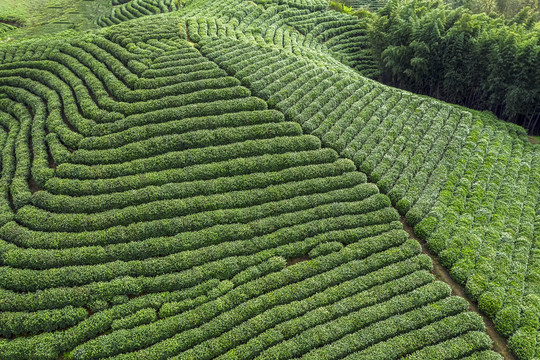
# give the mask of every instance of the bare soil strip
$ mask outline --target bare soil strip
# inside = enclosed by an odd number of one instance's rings
[[[410,237],[418,241],[421,245],[423,253],[427,254],[433,260],[433,268],[432,272],[436,278],[447,283],[452,288],[452,294],[462,297],[469,302],[469,310],[476,312],[482,317],[486,327],[486,331],[493,341],[493,350],[499,353],[507,360],[518,360],[509,349],[506,339],[496,331],[494,323],[483,313],[479,309],[477,305],[469,298],[463,286],[462,286],[452,279],[449,273],[440,263],[437,256],[431,253],[426,243],[415,235],[413,229],[408,225],[403,217],[399,219],[403,223],[404,230],[408,233]]]

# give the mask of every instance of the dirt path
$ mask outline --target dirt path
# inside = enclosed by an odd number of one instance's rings
[[[439,279],[447,283],[451,287],[453,295],[461,296],[469,302],[469,309],[477,313],[482,317],[486,327],[486,331],[493,341],[493,350],[499,353],[507,360],[518,360],[509,349],[506,339],[499,334],[495,329],[495,325],[485,314],[481,312],[476,304],[468,296],[463,286],[454,281],[451,277],[449,273],[440,263],[437,256],[431,253],[426,243],[415,235],[413,229],[406,224],[405,220],[402,216],[399,220],[403,223],[404,230],[408,233],[410,237],[415,239],[421,244],[423,253],[427,254],[433,260],[433,268],[432,273]]]

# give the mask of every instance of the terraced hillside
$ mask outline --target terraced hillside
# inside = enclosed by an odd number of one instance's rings
[[[108,26],[118,24],[125,21],[155,14],[166,13],[177,10],[182,7],[183,2],[172,0],[112,0],[113,9],[110,13],[99,17],[96,21],[97,25],[102,26]]]
[[[417,359],[447,348],[452,355],[497,357],[486,351],[491,345],[479,316],[467,311],[467,301],[450,295],[450,288],[430,275],[431,262],[415,240],[408,239],[388,198],[347,160],[339,159],[335,150],[322,149],[318,137],[303,135],[299,124],[285,120],[282,112],[267,109],[267,104],[178,36],[140,42],[132,53],[103,36],[96,36],[61,46],[44,60],[6,62],[1,66],[2,118],[5,131],[3,179],[5,195],[3,210],[1,288],[1,357],[55,359],[66,351],[73,359],[99,359],[114,356],[119,359],[212,358],[289,358],[303,355],[312,358],[397,358],[408,354]]]
[[[50,36],[62,32],[73,30],[78,30],[82,31],[97,28],[96,20],[100,17],[111,12],[112,5],[110,1],[96,0],[2,0],[0,3],[0,42],[35,36]]]
[[[389,196],[392,202],[419,236],[426,240],[431,250],[437,253],[454,278],[465,286],[470,296],[479,303],[480,309],[493,318],[498,332],[511,338],[511,347],[525,358],[535,353],[539,312],[537,247],[539,216],[540,172],[540,147],[529,143],[521,130],[483,114],[474,113],[427,98],[382,86],[345,69],[337,71],[330,66],[287,55],[276,49],[221,39],[202,41],[202,52],[240,79],[273,107],[283,111],[286,117],[301,124],[304,132],[318,136],[325,145],[336,150],[343,157],[348,158]],[[261,59],[249,63],[245,59]]]
[[[327,11],[328,3],[324,0],[281,1],[273,0],[241,1],[241,7],[237,0],[215,0],[210,7],[207,0],[192,0],[186,3],[160,0],[151,10],[155,13],[165,12],[169,9],[180,8],[179,12],[186,21],[186,26],[196,29],[191,31],[195,41],[200,36],[218,35],[251,41],[261,44],[272,44],[296,54],[313,58],[322,58],[327,63],[346,64],[368,77],[379,77],[379,71],[369,49],[369,42],[363,21],[339,12]],[[133,10],[137,5],[149,4],[148,0],[134,0],[115,7],[110,15],[98,20],[99,25],[117,24],[124,20],[140,18],[150,13]],[[159,25],[153,20],[149,19],[141,24],[152,27]],[[119,16],[123,12],[123,17]]]
[[[110,16],[118,25],[93,33],[62,39],[17,42],[0,47],[0,143],[2,150],[0,217],[0,359],[402,359],[498,359],[480,316],[468,310],[469,304],[431,274],[432,262],[402,228],[399,212],[425,240],[509,340],[511,347],[521,360],[534,357],[540,311],[536,273],[540,180],[540,148],[527,143],[523,130],[468,110],[380,85],[360,74],[374,74],[368,51],[355,58],[365,36],[357,20],[327,10],[325,1],[243,1],[239,0],[172,2],[158,11],[142,11],[151,2],[134,0],[113,4],[136,17]]]

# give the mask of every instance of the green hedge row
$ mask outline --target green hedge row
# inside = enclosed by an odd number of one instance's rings
[[[179,314],[196,308],[207,302],[222,296],[230,291],[236,286],[252,281],[269,274],[283,270],[286,265],[286,260],[282,257],[273,257],[259,264],[249,267],[235,275],[230,281],[228,280],[221,281],[219,285],[214,288],[205,295],[202,295],[196,298],[175,302],[170,302],[163,305],[160,309],[159,314],[161,318],[164,318]]]
[[[175,50],[173,54],[166,56],[161,56],[153,59],[149,66],[149,70],[159,70],[174,66],[184,66],[189,65],[194,63],[194,59],[200,59],[200,54],[195,48],[189,47],[191,48],[185,50],[188,52],[183,52],[180,50]]]
[[[98,25],[103,27],[110,26],[134,19],[151,15],[170,12],[178,10],[182,6],[174,0],[114,0],[112,5],[119,5],[113,8],[110,14],[101,16],[95,21]]]
[[[83,180],[88,179],[111,178],[122,176],[151,172],[215,162],[225,161],[232,158],[251,157],[266,154],[280,154],[292,151],[296,152],[301,151],[320,149],[320,142],[318,138],[310,136],[296,136],[294,137],[278,137],[270,139],[256,140],[248,140],[244,142],[225,145],[208,147],[201,149],[190,149],[183,151],[175,151],[145,159],[139,159],[119,164],[108,164],[91,166],[76,164],[62,164],[57,167],[57,173],[59,177]]]
[[[6,134],[5,143],[2,153],[2,180],[5,195],[10,194],[12,199],[5,199],[3,208],[2,221],[8,221],[11,217],[11,204],[16,210],[28,203],[31,196],[31,192],[28,183],[31,167],[31,151],[29,147],[28,141],[31,135],[32,119],[30,112],[26,106],[10,99],[0,99],[0,101],[6,110],[0,118],[1,125],[5,126],[9,133]]]
[[[538,166],[534,160],[535,148],[516,135],[485,120],[480,116],[432,100],[428,100],[373,85],[363,79],[356,85],[332,68],[252,44],[230,41],[226,39],[205,39],[200,42],[202,53],[217,63],[277,109],[283,111],[287,119],[299,122],[305,131],[321,138],[323,144],[335,149],[342,155],[349,158],[385,192],[411,225],[416,225],[415,232],[426,239],[431,248],[439,253],[444,264],[452,269],[452,277],[464,284],[475,299],[482,299],[479,306],[492,316],[499,331],[509,337],[521,326],[522,300],[531,281],[525,278],[525,267],[531,250],[538,191]],[[519,340],[520,351],[531,353],[535,343]],[[529,330],[521,330],[519,339],[531,339],[535,337]],[[253,59],[248,65],[247,58]]]
[[[385,142],[379,141],[385,128],[393,125],[399,128],[399,123],[380,126],[382,113],[379,118],[371,116],[375,112],[388,111],[387,105],[392,109],[392,101],[373,102],[380,94],[380,87],[376,88],[364,95],[356,93],[347,83],[347,79],[341,82],[341,89],[350,88],[349,97],[344,104],[349,104],[356,100],[357,107],[346,109],[342,106],[332,110],[321,103],[318,107],[324,113],[319,116],[315,103],[320,100],[333,101],[333,97],[324,97],[324,91],[328,86],[323,82],[334,77],[324,79],[332,74],[312,69],[312,74],[317,74],[317,80],[308,81],[312,75],[300,66],[300,62],[289,66],[303,71],[303,75],[297,76],[292,71],[281,70],[281,78],[274,76],[279,70],[271,65],[273,60],[267,60],[262,57],[262,64],[258,63],[256,57],[250,56],[256,60],[247,68],[242,61],[236,61],[235,54],[230,52],[227,44],[210,49],[202,48],[205,54],[231,70],[237,76],[256,88],[258,94],[269,99],[286,112],[290,119],[296,120],[322,138],[324,143],[329,145],[351,158],[369,174],[373,170],[374,164],[379,164],[382,152],[372,157],[367,158],[371,148]],[[410,198],[403,202],[404,210],[412,206],[420,194],[423,179],[429,178],[432,171],[428,166],[424,166],[426,171],[416,179],[414,175],[418,170],[418,166],[406,169],[413,174],[401,179],[413,179],[418,183],[408,194]],[[399,164],[407,163],[406,155],[413,156],[418,140],[407,142],[408,152],[400,152]],[[387,191],[391,191],[392,178],[388,176],[379,183]],[[438,120],[432,122],[435,126],[428,127],[432,134],[440,134],[439,126],[444,123]],[[407,192],[410,185],[403,180],[398,185],[397,193]],[[318,117],[324,124],[318,124],[302,113],[307,109],[310,115]],[[436,148],[439,152],[448,150],[443,140],[439,140],[440,145]],[[392,176],[397,177],[403,172],[403,168],[393,168]],[[355,120],[356,116],[369,119],[368,126],[363,126],[361,121]],[[246,45],[244,47],[256,54],[256,47]],[[429,135],[423,139],[427,146],[431,146]],[[427,163],[435,166],[439,163],[438,158]],[[398,155],[386,156],[385,160],[395,159]],[[375,174],[375,180],[384,172],[382,170]],[[400,201],[400,196],[393,196],[394,202]],[[431,123],[423,121],[419,124],[426,126]],[[259,53],[263,54],[268,51],[260,48]],[[398,92],[393,103],[400,99]],[[424,114],[422,118],[430,118],[429,114]],[[425,135],[419,128],[417,134]],[[399,109],[393,108],[394,113],[399,113]],[[336,83],[336,79],[328,82],[328,84]],[[416,157],[420,159],[422,155],[417,153]],[[387,91],[383,96],[390,96]],[[455,143],[454,148],[458,147],[459,143]],[[369,104],[368,108],[361,104]],[[359,114],[356,109],[362,109]],[[395,132],[389,132],[393,137]],[[450,127],[446,127],[450,133]],[[407,139],[405,133],[403,139]],[[428,210],[422,209],[424,213]],[[395,149],[400,149],[397,145]]]
[[[129,107],[129,104],[120,103],[110,98],[108,92],[118,99],[129,103],[136,102],[144,102],[164,96],[179,95],[198,90],[205,89],[204,85],[209,84],[213,87],[223,87],[228,82],[219,82],[217,78],[222,77],[226,74],[221,70],[204,70],[187,74],[154,79],[141,79],[125,67],[120,61],[116,60],[111,66],[114,72],[112,72],[105,66],[82,48],[67,45],[55,59],[82,78],[84,78],[87,85],[95,95],[96,100],[101,107],[109,111],[117,111]],[[94,45],[95,54],[107,55],[106,59],[114,57]],[[102,37],[96,37],[91,40],[97,42]],[[125,75],[121,81],[115,76]],[[88,42],[79,42],[87,46],[92,45]],[[151,91],[159,88],[159,92]],[[101,93],[104,97],[97,97]],[[229,83],[234,82],[229,79]]]
[[[189,118],[178,120],[172,120],[162,123],[134,126],[125,130],[108,135],[85,137],[79,144],[79,149],[102,149],[115,148],[135,142],[144,140],[152,137],[170,134],[179,134],[191,132],[199,130],[208,130],[226,127],[230,128],[243,126],[276,123],[282,122],[284,119],[282,113],[272,110],[262,111],[257,110],[253,111],[246,111],[234,113],[227,113],[213,116]]]
[[[370,246],[366,247],[361,243],[352,244],[340,252],[297,264],[288,271],[281,271],[242,285],[228,292],[224,296],[188,312],[166,318],[152,324],[129,330],[119,331],[91,340],[73,350],[73,359],[94,359],[136,350],[159,342],[180,333],[177,337],[182,337],[184,341],[163,343],[158,349],[152,349],[154,359],[170,356],[172,351],[176,352],[176,347],[194,346],[207,337],[204,331],[194,328],[205,324],[206,329],[219,336],[224,330],[219,324],[226,324],[227,328],[231,328],[269,308],[290,302],[296,299],[302,299],[314,294],[329,286],[338,284],[370,272],[381,267],[410,257],[419,251],[418,245],[407,242],[401,246],[392,248],[386,251],[373,253],[379,251]],[[352,260],[359,266],[352,267],[347,263]],[[237,306],[249,300],[250,306]],[[160,354],[159,350],[168,352]],[[189,332],[184,330],[195,329]],[[364,249],[360,251],[352,249]],[[207,322],[214,317],[213,321]],[[370,256],[361,261],[366,256]]]
[[[290,167],[280,171],[272,171],[270,167],[268,172],[261,171],[256,173],[205,180],[197,180],[189,182],[169,183],[159,186],[152,185],[138,189],[135,185],[131,190],[109,194],[84,196],[75,196],[57,195],[44,191],[38,191],[32,196],[32,201],[35,206],[55,213],[92,213],[141,204],[154,201],[185,198],[203,195],[210,195],[236,191],[263,188],[273,185],[317,178],[334,177],[354,170],[354,165],[348,160],[341,159],[333,163]],[[360,182],[365,179],[365,175],[355,175]]]
[[[215,63],[209,61],[205,61],[199,57],[196,58],[188,59],[190,63],[185,65],[181,64],[180,62],[176,62],[172,65],[165,68],[159,69],[149,69],[142,73],[142,77],[151,79],[156,78],[168,76],[174,76],[182,74],[188,74],[192,72],[206,70],[220,69]]]
[[[3,66],[7,71],[13,73],[17,70],[21,74],[21,67],[26,67],[36,70],[32,73],[37,73],[42,75],[33,76],[36,80],[57,89],[63,101],[63,106],[71,112],[69,121],[79,121],[74,124],[84,124],[84,119],[80,120],[79,107],[83,114],[93,120],[85,127],[81,128],[90,132],[91,125],[95,125],[94,121],[111,121],[110,118],[114,119],[120,114],[110,114],[96,106],[94,98],[97,100],[99,105],[110,111],[115,110],[111,105],[111,99],[108,99],[108,94],[107,90],[104,86],[89,69],[81,65],[79,60],[67,54],[68,49],[75,49],[67,44],[59,50],[63,50],[53,55],[47,61],[16,63],[7,64]],[[36,71],[42,70],[50,73],[44,74]],[[76,98],[73,97],[72,91],[75,92]],[[94,97],[88,92],[91,91]],[[81,79],[85,79],[84,83]]]
[[[141,114],[129,116],[124,119],[116,121],[113,123],[99,124],[94,127],[94,135],[99,136],[126,130],[136,126],[140,126],[150,124],[155,124],[187,118],[215,116],[223,114],[250,111],[267,110],[267,103],[260,99],[255,97],[247,97],[243,98],[233,98],[225,100],[219,100],[203,103],[196,103],[178,107],[162,109]],[[238,87],[240,93],[244,92],[243,87]]]
[[[83,286],[50,288],[35,292],[17,293],[2,289],[2,300],[0,307],[3,311],[32,311],[69,306],[83,306],[97,300],[109,300],[118,295],[136,295],[148,292],[171,291],[193,286],[200,282],[208,279],[210,273],[213,278],[224,279],[230,278],[249,267],[260,263],[273,256],[286,255],[298,256],[305,253],[322,241],[329,241],[330,235],[323,234],[305,241],[301,241],[289,246],[285,245],[277,248],[273,251],[263,251],[259,254],[248,255],[239,257],[231,257],[199,266],[183,271],[147,277],[143,276],[134,277],[126,276],[115,278],[109,281],[95,282]],[[355,242],[346,247],[343,251],[314,259],[317,260],[334,256],[344,256],[352,251],[358,251],[371,253],[375,251],[382,251],[406,240],[406,235],[394,233],[384,234],[365,239],[361,242]],[[418,250],[418,245],[410,241],[404,248],[396,248],[388,252],[397,251],[399,260],[411,255],[409,249]],[[74,278],[62,279],[65,283],[79,281]],[[104,277],[108,274],[93,272],[93,276]],[[81,276],[92,276],[92,272],[81,272]],[[388,255],[388,261],[392,262],[396,261],[392,256]],[[27,284],[41,288],[41,284]],[[49,277],[49,282],[56,279]],[[116,271],[124,271],[117,267]]]
[[[182,134],[170,134],[153,137],[149,139],[132,142],[122,146],[100,150],[91,150],[81,149],[74,152],[71,158],[71,163],[91,165],[103,165],[131,161],[142,158],[146,158],[174,151],[212,146],[225,145],[249,140],[268,139],[277,137],[296,136],[303,134],[299,124],[289,122],[242,126],[230,128],[226,127],[217,129],[195,131]]]
[[[326,231],[334,232],[336,238],[334,242],[340,241],[345,244],[367,237],[379,235],[400,228],[395,212],[385,209],[362,215],[342,215],[333,217],[310,220],[304,223],[293,224],[291,220],[284,218],[281,222],[273,224],[269,220],[250,223],[241,226],[237,225],[229,225],[215,226],[208,229],[195,232],[182,233],[172,237],[149,238],[142,241],[102,246],[82,247],[59,250],[29,249],[19,248],[2,241],[2,262],[7,266],[30,269],[39,269],[58,268],[64,266],[87,265],[96,265],[109,262],[119,261],[142,260],[150,257],[165,256],[184,251],[199,252],[204,253],[210,250],[205,246],[225,246],[220,244],[226,241],[233,243],[242,244],[251,238],[258,243],[264,241],[275,242],[290,232],[291,239],[299,239],[303,236],[313,237]],[[216,231],[220,231],[221,236],[216,236]],[[335,225],[338,220],[342,226]],[[335,233],[338,229],[344,232]]]
[[[386,357],[390,346],[405,355],[420,350],[426,355],[455,346],[466,347],[447,356],[463,357],[488,348],[486,337],[479,335],[478,319],[466,312],[464,302],[449,296],[449,289],[430,276],[431,261],[402,229],[389,200],[349,161],[338,160],[335,150],[322,149],[319,138],[300,135],[300,126],[325,135],[324,144],[345,153],[371,176],[383,178],[387,169],[394,169],[387,186],[399,186],[402,213],[418,208],[418,221],[436,205],[425,197],[422,208],[415,207],[425,185],[443,175],[432,168],[442,162],[448,169],[453,163],[443,156],[447,148],[460,149],[454,138],[461,118],[426,101],[425,109],[407,102],[409,95],[388,91],[347,71],[320,42],[350,36],[348,43],[329,42],[338,54],[344,54],[364,36],[342,15],[296,9],[312,2],[303,0],[265,7],[224,1],[203,11],[191,3],[184,13],[198,17],[178,22],[176,15],[139,20],[59,45],[57,53],[45,52],[46,61],[12,63],[0,69],[0,84],[10,100],[0,102],[20,128],[16,136],[0,130],[0,142],[11,145],[1,155],[11,158],[5,171],[17,180],[10,184],[18,212],[4,211],[0,231],[0,306],[14,331],[10,335],[33,334],[0,342],[0,358],[77,359],[117,358],[134,359],[235,357],[252,358],[273,353],[282,358],[306,355],[314,358],[332,348],[329,358],[351,354]],[[125,4],[117,13],[149,14],[164,3],[160,0],[135,0]],[[535,331],[522,327],[512,342],[525,353],[534,345]],[[536,303],[528,297],[527,308],[516,308],[532,330]],[[282,46],[286,52],[252,46],[248,52],[241,41]],[[210,62],[184,39],[189,31],[191,41],[200,41]],[[220,47],[211,35],[242,39]],[[43,191],[29,191],[30,172]],[[288,259],[307,256],[311,259],[286,267]],[[252,89],[280,111],[269,111],[266,101],[251,96]],[[509,287],[512,300],[518,296],[519,281]],[[514,308],[497,323],[515,317]],[[227,8],[229,19],[214,17]],[[368,346],[392,338],[386,345]],[[288,30],[292,25],[307,36]],[[344,100],[335,102],[329,91]],[[32,157],[29,144],[37,151]]]
[[[15,68],[17,69],[4,70],[0,71],[0,84],[23,89],[34,92],[47,100],[49,115],[46,120],[46,126],[49,130],[58,134],[63,143],[72,148],[76,148],[78,143],[84,136],[70,129],[64,118],[69,118],[73,127],[84,133],[89,130],[94,122],[83,118],[79,113],[77,104],[72,96],[71,88],[51,73],[36,69],[28,68]]]
[[[416,270],[418,265],[414,265],[411,269],[406,269],[400,262],[383,269],[345,282],[339,285],[325,289],[314,296],[296,300],[288,304],[280,305],[258,315],[227,332],[207,340],[184,352],[181,356],[190,356],[205,359],[216,357],[227,359],[233,358],[242,359],[252,359],[267,348],[275,346],[296,336],[301,336],[302,332],[359,311],[366,313],[385,305],[403,306],[403,302],[398,305],[400,295],[410,292],[429,284],[433,284],[433,277],[425,270]],[[152,353],[153,349],[139,353],[146,359]],[[179,336],[165,343],[178,343],[183,338]],[[119,359],[132,359],[134,354],[124,356],[120,355]]]
[[[188,85],[184,84],[190,80],[205,80],[208,75],[213,77],[225,75],[223,71],[216,68],[214,63],[204,62],[215,69],[210,71],[205,64],[199,71],[186,74],[186,77],[179,76],[173,71],[165,78],[161,77],[154,80],[149,79],[145,81],[134,74],[120,61],[100,47],[88,41],[79,41],[60,49],[67,55],[59,58],[62,64],[87,79],[89,86],[93,91],[100,106],[110,112],[118,112],[128,114],[133,114],[163,108],[169,106],[179,106],[189,100],[188,91],[205,90],[194,86],[198,83]],[[225,91],[226,82],[220,82],[216,79],[209,85],[221,87]],[[160,89],[159,93],[150,90],[159,88],[166,85],[166,89]],[[104,97],[98,97],[96,91],[103,93]],[[199,86],[204,86],[208,82],[199,82]],[[110,97],[109,93],[114,97],[117,101]],[[104,40],[96,36],[95,41],[99,39]],[[199,56],[199,62],[204,59]],[[210,88],[206,91],[212,93]],[[149,90],[141,90],[149,87]],[[136,88],[142,89],[133,91]],[[183,82],[184,86],[179,85]]]
[[[439,282],[435,282],[423,286],[411,292],[393,298],[388,301],[360,311],[354,311],[342,317],[305,331],[298,336],[290,340],[282,342],[260,354],[258,359],[272,356],[277,359],[285,359],[294,356],[304,356],[309,359],[325,358],[330,359],[351,358],[371,359],[376,358],[397,359],[418,347],[431,345],[427,336],[412,337],[412,333],[419,332],[430,326],[439,322],[448,322],[447,331],[452,331],[450,326],[456,324],[460,328],[477,330],[483,326],[481,318],[477,315],[467,312],[463,300],[449,297],[449,290],[446,284]],[[404,335],[408,337],[407,341],[401,340]],[[329,343],[331,347],[325,347]]]
[[[134,327],[153,322],[157,320],[157,315],[155,309],[148,308],[140,310],[132,315],[128,316],[124,318],[115,320],[111,325],[111,330],[129,329]]]
[[[139,18],[139,19],[123,23],[115,27],[102,30],[101,33],[108,39],[122,46],[131,51],[136,43],[139,48],[146,44],[154,45],[154,43],[158,43],[157,46],[161,49],[167,50],[170,46],[171,42],[176,42],[179,37],[186,40],[185,31],[178,26],[178,16],[175,14],[166,14],[156,16]]]
[[[388,312],[404,310],[408,307],[404,298],[410,299],[411,294],[419,295],[435,284],[432,277],[424,270],[406,274],[397,266],[389,266],[387,273],[377,280],[373,275],[381,273],[377,272],[360,277],[366,282],[362,285],[358,284],[358,278],[332,288],[327,288],[316,295],[308,298],[295,300],[291,303],[277,306],[249,320],[225,333],[204,341],[174,358],[187,357],[194,357],[202,360],[214,358],[220,355],[224,358],[232,358],[236,356],[240,359],[255,358],[260,351],[264,357],[264,349],[271,347],[276,348],[290,339],[299,339],[311,329],[322,327],[334,321],[338,321],[353,313],[371,313],[376,315],[370,319],[363,319],[357,326],[365,326],[379,318],[389,316]],[[179,343],[184,336],[176,336],[175,343]],[[119,359],[128,359],[134,356],[120,356]],[[393,277],[398,274],[403,277],[397,279]],[[294,352],[290,352],[287,356],[293,356]]]
[[[424,347],[436,344],[442,341],[453,338],[457,338],[462,335],[469,339],[466,344],[470,346],[468,349],[458,349],[452,348],[454,357],[463,354],[467,354],[472,350],[483,350],[488,349],[491,345],[491,340],[485,332],[485,326],[480,316],[472,312],[466,312],[454,316],[445,318],[419,329],[386,341],[384,345],[380,343],[365,350],[360,352],[354,353],[346,357],[347,360],[358,359],[368,359],[376,357],[391,359],[396,359]],[[392,327],[382,323],[383,332],[389,332]],[[403,326],[399,321],[396,325],[392,324],[397,328],[395,331]],[[374,332],[379,336],[379,332]],[[449,351],[445,346],[445,351]]]
[[[24,334],[29,335],[45,332],[49,332],[75,325],[88,317],[88,313],[86,309],[82,308],[75,308],[70,306],[60,309],[44,310],[33,312],[2,312],[0,315],[0,334],[8,338],[18,335]]]
[[[44,103],[36,96],[27,90],[8,87],[4,87],[3,91],[10,98],[18,102],[25,100],[27,105],[33,113],[32,126],[31,130],[32,152],[33,157],[31,167],[32,176],[38,185],[43,186],[47,180],[54,176],[54,171],[49,166],[49,157],[47,151],[47,146],[45,142],[45,133],[46,111]],[[5,172],[4,181],[10,178],[8,174],[12,173],[12,166],[14,159],[11,155],[7,155],[10,151],[11,145],[4,147],[2,164]],[[5,127],[9,128],[12,126],[8,123],[4,123]],[[11,106],[6,103],[7,109]],[[7,192],[3,193],[7,196]]]
[[[113,72],[91,56],[84,49],[72,46],[66,46],[53,59],[67,67],[80,77],[85,79],[86,84],[92,91],[98,104],[109,111],[116,111],[126,108],[127,104],[117,103],[112,99],[110,99],[107,91],[110,91],[115,98],[129,103],[136,102],[143,102],[165,96],[185,94],[191,92],[207,88],[222,88],[238,82],[229,78],[218,80],[224,76],[223,71],[211,70],[204,70],[187,74],[154,79],[141,79],[135,75],[117,60],[111,65]],[[108,54],[105,60],[113,56],[94,45],[95,54]],[[104,38],[96,36],[91,39],[92,42],[106,41]],[[104,120],[96,116],[94,121],[106,122],[111,116],[107,116]],[[86,101],[86,106],[93,107],[93,101]],[[121,81],[114,77],[124,74]],[[92,43],[86,42],[80,42],[88,47]],[[151,91],[159,87],[159,92]],[[134,60],[129,60],[127,64],[131,64]],[[82,111],[88,111],[83,105]],[[198,60],[203,60],[199,53]],[[129,84],[130,88],[123,84]],[[100,93],[104,97],[99,97]]]
[[[0,63],[6,63],[24,61],[40,60],[57,51],[58,47],[65,43],[69,36],[64,37],[50,38],[43,39],[38,37],[26,39],[15,42],[4,43],[0,48]]]
[[[6,223],[0,230],[4,239],[20,246],[40,248],[55,248],[85,246],[90,246],[98,244],[110,244],[141,240],[154,236],[172,236],[183,229],[193,231],[209,226],[213,226],[210,220],[210,216],[216,216],[215,221],[222,224],[233,223],[233,221],[252,221],[256,219],[253,214],[243,214],[238,211],[231,210],[221,211],[198,214],[199,220],[195,222],[193,215],[182,218],[174,218],[157,221],[132,224],[128,226],[119,226],[104,230],[78,233],[60,232],[55,233],[34,231],[24,228],[14,222]],[[318,214],[328,213],[343,214],[351,212],[351,207],[344,203],[335,205],[333,210],[323,196],[318,199],[324,202],[313,204],[313,211],[303,211],[310,208],[305,200],[310,197],[301,197],[294,200],[275,204],[276,205],[287,205],[286,209],[276,211],[276,215],[285,214],[291,211],[296,211],[298,216],[310,218]],[[262,211],[261,216],[268,216],[272,210],[272,206],[254,208]],[[397,214],[389,208],[380,211],[390,216],[393,221]],[[337,200],[336,196],[332,197]]]
[[[177,183],[204,180],[209,180],[219,177],[245,175],[256,172],[278,171],[292,167],[328,164],[337,160],[337,153],[330,149],[323,149],[307,150],[295,152],[291,151],[280,154],[270,154],[225,160],[197,165],[192,165],[181,168],[175,168],[153,172],[144,172],[144,177],[139,174],[128,175],[107,179],[85,180],[52,178],[45,185],[45,189],[55,194],[65,194],[73,196],[93,195],[127,191],[150,186],[158,186],[170,183]],[[350,161],[347,166],[351,166]]]
[[[215,245],[211,248],[206,247],[185,252],[175,253],[157,258],[153,258],[123,262],[119,260],[108,263],[93,265],[72,266],[45,270],[39,270],[19,269],[4,267],[0,270],[0,281],[3,288],[24,291],[33,291],[58,286],[77,286],[98,281],[109,281],[120,276],[157,276],[163,273],[176,272],[188,270],[190,266],[206,266],[206,263],[216,262],[216,265],[209,265],[211,269],[221,262],[228,262],[230,258],[249,255],[249,251],[256,252],[267,250],[265,254],[271,252],[268,243],[277,246],[284,246],[283,240],[276,235],[283,236],[282,232],[260,237],[256,237],[250,240],[240,240],[229,243]],[[345,243],[349,243],[364,235],[363,231],[357,228],[344,227],[343,233],[328,226],[325,230],[328,234],[316,233],[315,225],[322,226],[325,221],[291,229],[291,243],[304,241],[303,247],[309,251],[319,243],[327,241],[331,235]],[[384,239],[388,237],[396,236],[396,232],[392,230],[390,232],[377,235]],[[299,234],[299,230],[310,231],[307,235]],[[140,254],[139,258],[145,258],[146,254]],[[311,235],[312,240],[304,239]],[[269,240],[273,242],[264,243]]]
[[[2,131],[1,141],[0,145],[2,150],[1,159],[2,166],[0,180],[0,188],[2,196],[0,199],[0,224],[4,224],[12,220],[14,215],[8,194],[10,190],[11,179],[13,178],[16,166],[16,162],[13,149],[14,148],[19,126],[18,122],[8,111],[2,111],[0,114],[0,123],[2,127],[2,130],[6,129],[6,131]],[[6,99],[0,99],[0,107],[5,108],[12,104]]]
[[[471,359],[499,360],[503,359],[501,355],[491,350],[492,344],[491,338],[484,332],[474,331],[470,331],[458,337],[453,338],[435,345],[428,346],[408,356],[412,360],[419,359],[438,359],[443,360],[456,358],[460,355],[460,359],[473,360]]]
[[[49,332],[30,337],[18,337],[0,344],[0,358],[5,359],[57,359],[60,354],[72,349],[77,345],[109,330],[114,321],[127,317],[142,309],[153,307],[157,309],[166,302],[177,301],[198,297],[209,292],[220,283],[219,280],[213,279],[190,288],[171,292],[165,292],[143,295],[132,299],[126,303],[118,304],[94,314],[73,327],[69,327],[62,331]]]
[[[336,200],[347,188],[350,193],[350,198],[341,201],[358,201],[379,191],[373,184],[357,185],[362,176],[356,176],[354,172],[348,175],[332,178],[316,179],[271,186],[265,189],[258,189],[182,199],[177,199],[156,201],[136,206],[132,206],[121,209],[113,209],[93,214],[78,214],[74,213],[64,214],[53,213],[31,206],[26,206],[18,210],[15,218],[20,224],[34,230],[57,232],[63,231],[67,232],[92,231],[105,229],[116,226],[126,226],[132,223],[143,222],[186,216],[192,216],[198,213],[224,211],[231,209],[249,208],[253,209],[257,206],[264,208],[274,207],[272,202],[279,202],[283,207],[288,207],[287,202],[296,203],[299,198],[313,201],[314,205],[335,194]],[[391,204],[385,195],[379,194],[371,197],[369,202],[362,208],[367,211],[371,211]]]

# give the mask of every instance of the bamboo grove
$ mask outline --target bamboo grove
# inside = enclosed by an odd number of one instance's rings
[[[500,117],[525,127],[532,134],[540,135],[540,28],[537,15],[526,8],[512,18],[492,17],[484,13],[474,14],[464,7],[453,9],[441,1],[421,0],[392,0],[371,19],[370,36],[373,53],[379,64],[384,83],[479,110],[489,110]]]

